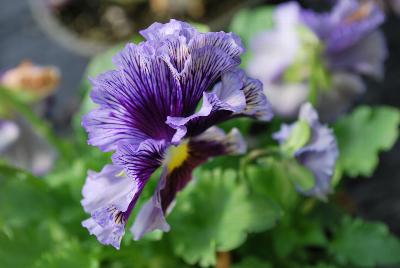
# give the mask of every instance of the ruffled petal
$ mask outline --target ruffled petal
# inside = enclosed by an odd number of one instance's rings
[[[91,96],[93,100],[99,107],[84,117],[83,124],[89,134],[89,143],[96,146],[105,151],[111,151],[116,149],[118,143],[129,143],[136,147],[146,139],[163,140],[170,140],[175,131],[165,123],[167,116],[178,117],[184,117],[193,114],[204,92],[208,90],[220,79],[222,75],[240,64],[240,56],[244,49],[236,35],[222,32],[214,33],[200,33],[187,23],[172,20],[166,24],[155,23],[142,33],[148,40],[137,45],[129,43],[114,59],[117,70],[108,72],[92,79],[93,89]]]
[[[319,121],[317,113],[309,103],[305,103],[302,107],[300,111],[299,119],[307,121],[312,129],[312,134],[311,141],[305,146],[297,151],[295,155],[298,161],[313,172],[316,180],[316,186],[304,193],[307,195],[313,195],[321,198],[325,198],[327,194],[331,192],[331,181],[335,167],[337,156],[338,158],[338,149],[336,139],[331,129],[326,126],[322,125]]]
[[[133,197],[137,187],[134,182],[123,173],[123,168],[113,165],[107,165],[98,173],[89,170],[87,179],[82,191],[83,199],[81,203],[85,211],[90,213],[90,212],[112,205],[121,211],[126,211],[127,208]]]
[[[214,83],[221,78],[223,74],[236,67],[241,63],[240,56],[244,50],[239,38],[235,35],[231,33],[218,32],[216,33],[211,32],[209,33],[199,33],[195,35],[189,40],[180,36],[180,38],[171,40],[166,40],[163,48],[165,51],[162,57],[179,83],[182,94],[183,115],[187,116],[194,112],[205,91],[209,90]]]
[[[82,226],[88,229],[89,233],[96,236],[99,242],[100,242],[105,245],[111,245],[117,249],[121,248],[120,247],[121,240],[125,232],[125,224],[118,224],[103,226],[99,225],[93,218],[90,218],[82,222]]]
[[[144,37],[150,41],[158,41],[158,46],[157,51],[168,67],[173,76],[179,81],[179,89],[181,92],[182,115],[188,115],[193,113],[204,92],[209,89],[221,76],[224,73],[240,64],[240,56],[244,50],[239,38],[235,35],[231,33],[217,32],[201,33],[187,23],[172,20],[166,24],[155,23],[147,29],[141,32]]]
[[[196,29],[188,23],[175,20],[171,19],[169,23],[165,24],[160,23],[156,22],[151,25],[146,29],[139,32],[146,40],[153,41],[161,41],[169,36],[177,37],[175,36],[182,36],[189,40],[193,38],[193,36],[197,35],[198,33]]]
[[[118,70],[108,72],[92,79],[93,89],[91,96],[93,101],[100,106],[84,117],[83,124],[89,134],[89,143],[96,146],[105,151],[115,150],[118,143],[123,142],[128,142],[137,146],[146,139],[167,139],[173,131],[164,123],[167,115],[179,113],[179,91],[176,87],[176,81],[165,64],[156,53],[155,49],[149,44],[143,43],[139,45],[129,44],[113,59]]]
[[[88,229],[90,233],[95,235],[100,242],[106,245],[111,245],[118,249],[122,238],[125,232],[125,225],[130,213],[128,209],[132,201],[136,199],[135,197],[141,190],[138,185],[123,173],[123,168],[115,165],[106,165],[101,172],[97,173],[89,171],[87,179],[82,191],[83,197],[81,203],[85,211],[92,216],[81,224]]]
[[[172,209],[172,205],[177,193],[183,189],[192,179],[192,172],[196,167],[205,162],[211,157],[228,154],[243,154],[246,150],[246,145],[238,130],[234,129],[228,134],[216,127],[212,127],[200,135],[189,140],[187,144],[188,148],[188,154],[182,164],[170,170],[166,161],[160,181],[153,196],[141,209],[131,229],[136,240],[140,239],[145,233],[158,229],[164,231],[169,231],[170,228],[165,219],[165,215]]]
[[[177,130],[173,138],[173,142],[179,142],[184,136],[196,136],[213,125],[223,122],[234,117],[243,116],[252,117],[264,121],[269,121],[273,116],[272,109],[263,92],[261,83],[257,80],[249,78],[245,75],[243,71],[238,69],[223,75],[221,82],[216,84],[212,92],[208,93],[204,93],[202,106],[198,112],[186,117],[168,117],[167,124]]]

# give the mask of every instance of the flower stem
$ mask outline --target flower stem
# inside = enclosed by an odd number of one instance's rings
[[[217,252],[217,261],[216,268],[230,268],[231,266],[231,256],[230,252],[226,251],[228,252]]]

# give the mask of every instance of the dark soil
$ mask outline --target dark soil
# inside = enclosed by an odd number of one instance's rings
[[[64,0],[62,5],[53,6],[50,8],[59,21],[64,25],[82,37],[96,40],[107,43],[114,43],[118,41],[127,40],[141,29],[145,28],[155,21],[165,21],[172,17],[176,19],[206,23],[214,20],[243,2],[239,0],[221,0],[217,1],[213,0],[154,0],[150,1],[136,0],[103,0],[99,1],[85,0]]]

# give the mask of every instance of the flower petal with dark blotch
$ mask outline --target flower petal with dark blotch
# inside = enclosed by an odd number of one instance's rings
[[[153,196],[141,209],[131,229],[134,235],[135,240],[140,239],[144,234],[157,229],[164,231],[171,229],[166,221],[165,216],[171,209],[177,193],[183,189],[192,179],[192,173],[195,168],[206,161],[211,157],[229,154],[243,154],[246,150],[246,145],[238,130],[234,129],[228,134],[216,127],[212,127],[200,135],[191,139],[183,146],[187,146],[187,156],[180,166],[175,167],[171,170],[166,162],[159,183]]]
[[[168,145],[165,141],[161,140],[154,140],[148,139],[143,142],[137,147],[130,144],[119,144],[117,152],[113,156],[113,162],[118,165],[123,167],[128,176],[132,179],[137,182],[138,185],[144,185],[153,172],[161,165],[164,158],[164,154],[166,149]]]

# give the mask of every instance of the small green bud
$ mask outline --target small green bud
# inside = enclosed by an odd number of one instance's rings
[[[282,146],[282,150],[286,153],[291,156],[293,156],[296,151],[303,147],[310,141],[312,133],[311,132],[311,128],[308,123],[304,120],[299,120],[301,121],[296,122],[294,127],[289,137],[286,141]]]

